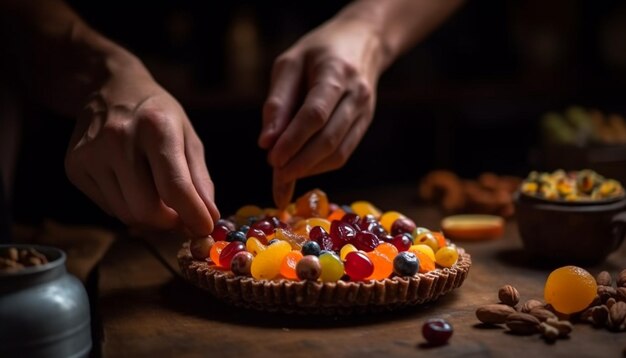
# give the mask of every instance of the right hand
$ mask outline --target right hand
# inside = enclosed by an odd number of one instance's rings
[[[69,144],[65,161],[66,172],[70,181],[109,214],[115,216],[127,225],[147,229],[167,230],[181,229],[191,235],[200,237],[209,235],[220,214],[214,202],[214,187],[206,165],[203,145],[180,104],[168,93],[156,83],[142,65],[123,67],[110,77],[97,92],[92,95],[79,117]]]
[[[383,67],[381,42],[365,21],[333,19],[309,33],[278,57],[274,64],[269,92],[263,111],[263,127],[258,141],[260,147],[268,150],[268,160],[274,169],[275,180],[280,180],[279,184],[288,185],[297,179],[334,170],[343,166],[361,141],[373,118],[376,99],[376,86]]]

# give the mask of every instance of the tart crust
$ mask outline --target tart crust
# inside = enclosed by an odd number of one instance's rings
[[[193,285],[209,292],[217,298],[233,305],[261,311],[306,314],[345,314],[388,311],[432,301],[460,286],[468,275],[471,264],[471,256],[459,247],[459,261],[451,268],[441,268],[425,273],[420,273],[410,277],[394,277],[386,279],[354,282],[348,281],[327,282],[295,281],[285,279],[265,280],[258,280],[251,277],[234,275],[231,271],[221,269],[209,262],[192,258],[187,241],[179,251],[177,257],[180,269],[184,278]]]

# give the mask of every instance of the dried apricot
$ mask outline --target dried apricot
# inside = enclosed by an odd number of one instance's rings
[[[558,268],[551,272],[546,281],[544,289],[544,298],[547,303],[551,304],[554,309],[560,313],[569,314],[579,312],[587,308],[597,295],[597,285],[595,279],[589,272],[582,268],[570,265]]]

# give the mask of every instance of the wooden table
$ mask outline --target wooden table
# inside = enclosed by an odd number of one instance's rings
[[[501,285],[510,284],[518,288],[523,301],[530,298],[542,298],[544,281],[552,268],[535,261],[524,254],[515,223],[508,221],[503,239],[484,242],[456,242],[472,255],[473,263],[469,276],[460,288],[432,303],[395,312],[351,317],[306,317],[254,312],[228,306],[181,280],[137,240],[117,240],[100,266],[99,303],[103,337],[101,345],[93,354],[108,357],[363,357],[409,357],[422,356],[447,357],[619,357],[626,346],[626,332],[614,333],[584,324],[576,324],[570,338],[548,344],[538,336],[518,336],[507,334],[505,328],[482,328],[475,316],[475,310],[479,305],[497,302],[497,290]],[[382,209],[403,211],[421,226],[439,228],[441,214],[436,208],[417,205],[414,187],[410,185],[398,186],[330,195],[335,202],[346,203],[359,199],[369,200]],[[420,330],[425,320],[434,317],[446,318],[454,327],[454,333],[448,345],[433,348],[425,346]],[[171,267],[177,268],[175,256],[182,241],[171,237],[150,237],[149,241]],[[626,251],[623,247],[600,266],[586,267],[593,275],[604,269],[614,273],[626,266]]]

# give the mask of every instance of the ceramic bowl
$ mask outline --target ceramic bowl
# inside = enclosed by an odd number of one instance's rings
[[[594,201],[576,202],[552,201],[531,196],[518,192],[513,195],[516,208],[515,214],[519,231],[525,250],[534,257],[544,259],[554,263],[573,264],[595,264],[603,261],[610,254],[618,249],[622,243],[626,234],[626,198],[624,197]]]
[[[89,357],[92,345],[90,323],[90,313],[88,296],[83,284],[74,276],[68,273],[65,266],[66,254],[56,247],[18,244],[0,245],[0,251],[13,246],[19,250],[33,248],[46,256],[49,262],[43,265],[27,267],[21,270],[8,272],[0,271],[0,357],[44,357],[48,358]]]

